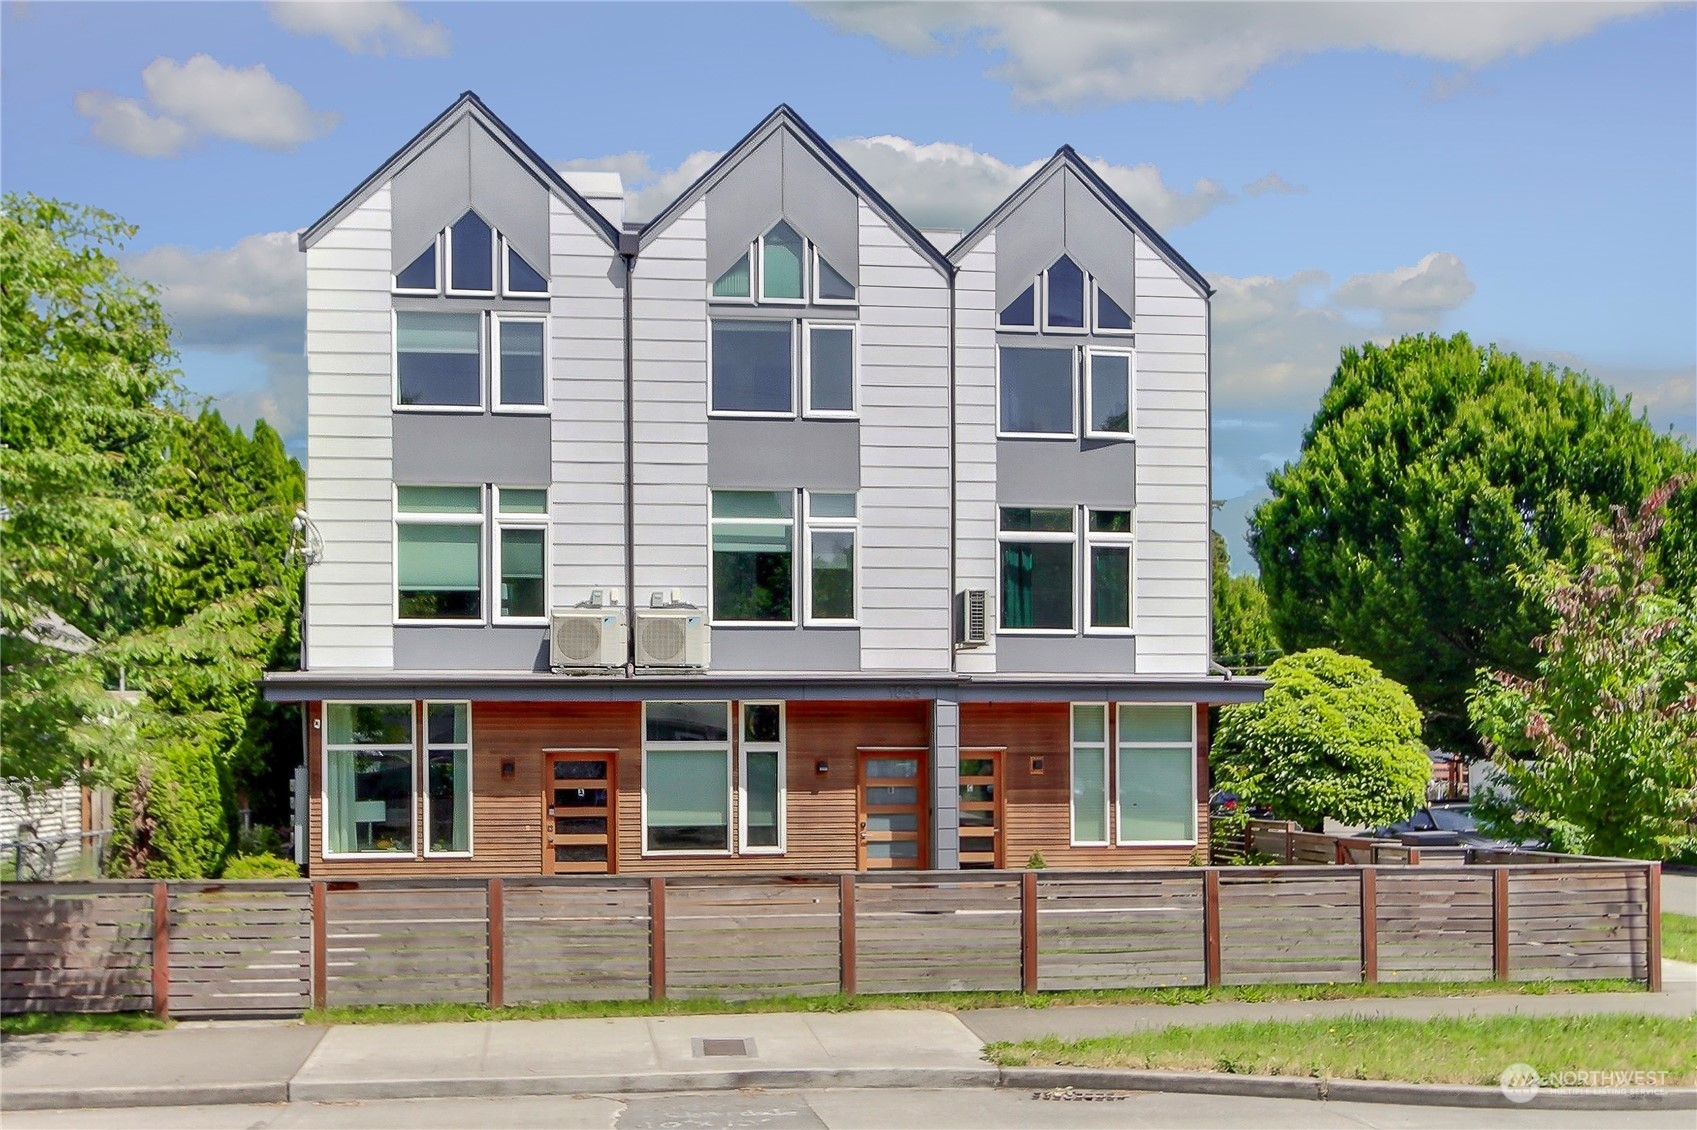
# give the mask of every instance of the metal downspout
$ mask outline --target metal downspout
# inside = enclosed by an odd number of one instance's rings
[[[633,678],[635,673],[635,555],[634,422],[633,292],[635,257],[634,249],[620,248],[625,267],[625,280],[623,300],[624,426],[624,480],[625,602],[629,643],[625,668],[625,678]]]

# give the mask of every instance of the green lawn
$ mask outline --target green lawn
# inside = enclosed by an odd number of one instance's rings
[[[170,1022],[160,1020],[148,1013],[124,1012],[120,1013],[22,1013],[0,1016],[0,1035],[10,1036],[70,1032],[101,1032],[150,1030],[168,1027]]]
[[[1058,992],[1029,995],[1013,992],[787,997],[728,1000],[717,998],[572,1002],[514,1005],[494,1010],[478,1005],[453,1004],[337,1007],[308,1011],[304,1021],[315,1024],[415,1023],[786,1012],[839,1012],[875,1009],[927,1009],[952,1011],[1004,1007],[1040,1008],[1071,1005],[1164,1004],[1360,999],[1395,997],[1456,997],[1513,994],[1527,995],[1643,991],[1643,983],[1624,980],[1503,983],[1490,982],[1442,983],[1287,985]]]
[[[1664,957],[1685,962],[1697,963],[1697,917],[1668,913],[1662,913],[1662,940]]]
[[[1059,1065],[1435,1083],[1495,1085],[1503,1069],[1515,1063],[1529,1063],[1545,1076],[1570,1071],[1628,1071],[1667,1072],[1667,1084],[1697,1083],[1697,1019],[1627,1015],[1598,1015],[1579,1017],[1531,1017],[1519,1016],[1444,1018],[1422,1021],[1376,1018],[1248,1022],[1166,1029],[1065,1042],[1055,1038],[988,1045],[986,1055],[1001,1066]]]

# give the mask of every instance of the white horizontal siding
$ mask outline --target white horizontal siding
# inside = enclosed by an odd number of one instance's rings
[[[307,507],[324,541],[324,558],[308,572],[307,663],[310,668],[391,667],[393,662],[391,492],[392,464],[390,266],[390,197],[385,185],[307,251],[308,467]]]
[[[996,603],[997,513],[996,364],[994,329],[996,315],[995,236],[993,230],[963,260],[956,275],[956,556],[956,590],[981,589],[987,592],[990,630],[986,647],[960,651],[956,663],[961,672],[986,673],[995,671],[996,657],[994,622]]]

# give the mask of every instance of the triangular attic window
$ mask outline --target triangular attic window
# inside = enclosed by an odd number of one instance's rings
[[[824,257],[816,253],[818,272],[818,299],[828,301],[854,301],[856,296],[855,286],[827,262]]]
[[[436,292],[437,288],[437,245],[434,238],[430,245],[415,259],[395,275],[395,289]]]
[[[799,233],[785,222],[781,221],[762,238],[761,285],[762,297],[766,299],[799,300],[803,298],[803,264],[805,253],[805,243]]]
[[[712,289],[712,296],[723,298],[747,298],[751,296],[750,256],[746,253],[739,259],[716,280]]]
[[[488,293],[494,290],[493,230],[476,212],[467,212],[449,228],[450,248],[449,261],[451,265],[449,287],[450,291],[477,293]]]
[[[1121,331],[1130,331],[1132,327],[1131,317],[1123,308],[1098,287],[1097,292],[1096,326],[1098,330]]]
[[[548,281],[509,245],[506,250],[507,256],[506,283],[507,291],[515,293],[530,293],[545,294],[548,289]]]
[[[1063,255],[1047,271],[1047,295],[1045,319],[1048,328],[1082,330],[1085,326],[1084,273],[1069,257]]]
[[[1036,319],[1035,308],[1035,283],[1018,296],[1003,309],[999,316],[1000,324],[1006,326],[1034,327]]]

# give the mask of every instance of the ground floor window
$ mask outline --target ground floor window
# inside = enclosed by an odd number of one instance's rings
[[[471,850],[471,777],[470,703],[426,703],[426,854],[469,854]]]
[[[779,702],[743,702],[741,706],[741,769],[740,776],[741,850],[748,853],[782,852],[784,845],[785,753],[784,706]]]
[[[325,704],[324,784],[325,854],[384,853],[413,854],[414,762],[413,704],[409,702]]]
[[[1195,707],[1188,704],[1168,705],[1120,704],[1117,715],[1119,843],[1192,843],[1196,840]]]
[[[1106,846],[1109,842],[1109,790],[1107,744],[1106,740],[1107,708],[1106,704],[1079,704],[1072,707],[1071,798],[1071,843],[1076,846]]]
[[[644,706],[642,802],[644,850],[650,853],[728,853],[730,849],[730,702],[647,702]]]

